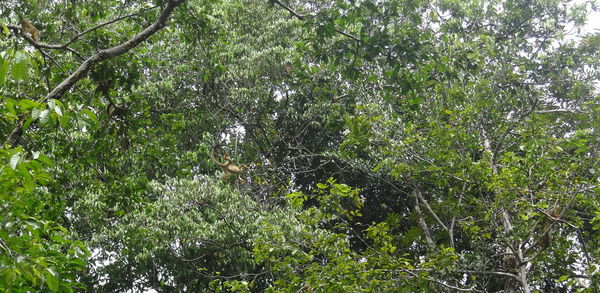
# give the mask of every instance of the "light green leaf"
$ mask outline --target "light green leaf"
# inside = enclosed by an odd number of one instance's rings
[[[10,61],[8,60],[3,60],[1,64],[0,62],[0,85],[4,84],[4,82],[8,72]]]
[[[36,102],[28,99],[22,99],[19,101],[19,105],[22,109],[27,110],[29,110],[33,108],[35,108],[39,106],[39,103]]]
[[[34,121],[38,119],[40,116],[41,112],[40,108],[35,107],[37,108],[32,109],[31,117]]]
[[[59,106],[55,106],[54,109],[54,111],[59,115],[57,116],[61,116],[62,118],[63,114],[61,108]]]
[[[87,109],[83,109],[82,112],[94,122],[95,126],[98,126],[99,124],[98,118],[97,117],[91,110]]]
[[[9,163],[10,167],[14,170],[16,170],[17,166],[21,159],[21,155],[22,154],[18,153],[12,156]]]
[[[21,52],[17,52],[15,59],[13,60],[12,69],[12,74],[15,79],[23,81],[27,79],[27,75],[28,63],[27,57],[22,53]]]
[[[39,153],[37,160],[38,160],[43,163],[50,167],[54,167],[54,164],[52,160],[44,154],[43,153]]]
[[[59,289],[59,279],[57,273],[51,268],[46,268],[44,275],[46,279],[46,283],[49,289],[53,292],[57,292]]]
[[[47,109],[42,111],[41,112],[39,117],[41,125],[42,124],[46,124],[48,122],[49,118],[49,110]]]

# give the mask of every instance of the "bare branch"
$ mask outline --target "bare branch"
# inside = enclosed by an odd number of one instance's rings
[[[554,113],[567,114],[585,114],[587,113],[576,109],[570,109],[566,108],[564,109],[556,109],[540,110],[534,111],[534,113],[539,114],[550,114]]]
[[[495,275],[509,277],[514,279],[520,282],[521,280],[521,278],[517,275],[511,273],[495,271],[488,271],[470,270],[459,270],[456,272],[465,273],[476,274]]]
[[[427,242],[429,249],[433,250],[435,246],[432,236],[429,230],[429,228],[424,218],[420,208],[419,201],[418,196],[419,198],[419,192],[417,188],[415,186],[415,188],[411,194],[415,201],[414,208],[416,214],[417,214],[419,226],[421,226],[421,230],[422,229]]]
[[[306,15],[300,14],[280,1],[278,0],[269,0],[271,1],[277,5],[281,7],[300,20],[304,20],[306,17]],[[341,30],[337,29],[335,29],[336,32],[357,42],[361,42],[359,38],[352,35]]]
[[[439,224],[446,230],[448,230],[447,226],[445,225],[433,210],[427,202],[421,195],[420,193],[416,193],[418,194],[416,195],[421,203],[422,203],[429,212],[438,223]]]

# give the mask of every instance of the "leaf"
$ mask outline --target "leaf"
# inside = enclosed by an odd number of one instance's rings
[[[21,159],[21,157],[20,153],[16,153],[18,154],[13,155],[10,160],[9,164],[12,169],[15,170],[16,170],[17,166]]]
[[[22,127],[22,131],[26,131],[29,127],[32,122],[34,121],[32,117],[28,117],[24,123]]]
[[[54,164],[52,160],[44,154],[39,152],[37,160],[45,164],[50,167],[54,167]]]
[[[69,125],[69,116],[67,115],[63,115],[65,116],[60,116],[59,121],[60,126],[64,128],[67,128]]]
[[[3,23],[2,25],[4,34],[8,37],[10,34],[10,32],[7,26]]]
[[[28,63],[27,59],[23,53],[19,52],[18,52],[13,62],[12,69],[12,73],[13,77],[17,80],[22,80],[22,81],[26,80],[27,76]]]
[[[41,111],[39,118],[42,125],[47,123],[50,117],[49,118],[49,113],[50,113],[48,109]]]
[[[46,279],[46,283],[49,289],[53,292],[57,292],[59,289],[59,280],[58,276],[55,271],[51,268],[46,268],[44,275]]]
[[[61,116],[62,118],[63,114],[61,108],[59,106],[55,106],[54,109],[54,111],[59,115],[57,116]]]
[[[93,126],[98,126],[99,124],[98,118],[96,116],[91,110],[87,109],[83,109],[82,112],[93,121],[95,125]]]
[[[39,106],[39,103],[36,102],[29,99],[22,99],[19,101],[19,105],[22,109],[27,111],[31,109],[35,108]]]
[[[3,61],[0,65],[0,85],[4,84],[5,79],[8,72],[10,61],[8,60],[3,60]]]
[[[34,120],[34,121],[38,119],[39,118],[41,113],[41,109],[37,107],[32,109],[31,116],[32,120]]]

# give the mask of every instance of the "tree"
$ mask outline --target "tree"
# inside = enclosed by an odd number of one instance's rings
[[[96,1],[35,4],[30,1],[0,3],[0,20],[4,33],[0,43],[0,133],[6,142],[1,151],[3,225],[12,227],[1,236],[0,249],[11,252],[0,259],[1,288],[8,291],[26,285],[31,290],[69,291],[83,286],[94,291],[190,290],[235,291],[394,291],[405,287],[407,292],[503,291],[548,292],[598,291],[599,217],[598,202],[599,99],[597,86],[599,34],[569,36],[567,31],[581,28],[591,4],[571,4],[565,1],[344,1],[204,1],[155,1],[154,6],[135,1]],[[245,184],[215,181],[217,169],[208,158],[213,149],[229,153],[236,163],[249,165]],[[17,22],[24,16],[42,32],[39,42],[20,32]],[[42,255],[55,267],[32,262]],[[26,249],[31,243],[41,243],[43,250]]]

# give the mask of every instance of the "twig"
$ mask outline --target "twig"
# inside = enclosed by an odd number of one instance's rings
[[[301,14],[300,14],[280,1],[278,0],[269,0],[287,11],[295,17],[299,19],[299,20],[303,20],[308,16]],[[338,29],[334,29],[335,31],[336,32],[355,41],[360,43],[361,42],[359,38],[343,31]]]
[[[549,114],[554,113],[573,114],[585,114],[587,113],[576,109],[570,109],[566,108],[564,109],[556,109],[540,110],[534,111],[534,113],[539,114]]]
[[[139,15],[153,9],[157,8],[157,6],[153,6],[131,14],[119,17],[109,21],[100,24],[96,26],[83,31],[83,32],[79,33],[71,38],[64,46],[67,46],[72,43],[79,39],[82,36],[90,32],[100,28],[124,19]]]

